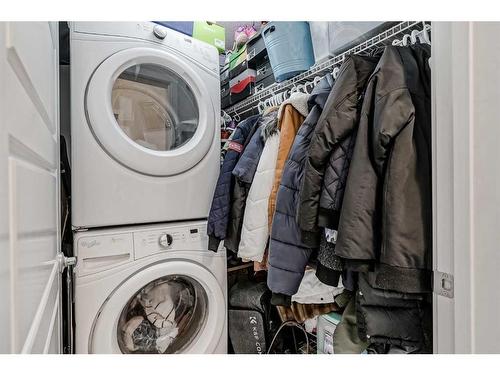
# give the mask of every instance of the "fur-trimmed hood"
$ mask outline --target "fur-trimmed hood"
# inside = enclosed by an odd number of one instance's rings
[[[273,109],[273,110],[262,116],[260,128],[262,140],[265,142],[274,134],[278,131],[278,107]]]

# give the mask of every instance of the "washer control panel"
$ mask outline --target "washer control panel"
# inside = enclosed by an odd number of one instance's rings
[[[206,234],[206,224],[194,224],[190,226],[170,226],[163,229],[149,230],[134,232],[134,236],[135,258],[138,259],[161,252],[168,251],[195,251],[206,250],[208,247],[208,237]]]

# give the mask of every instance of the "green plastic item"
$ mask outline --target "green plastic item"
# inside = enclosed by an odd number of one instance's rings
[[[229,66],[229,70],[232,70],[242,62],[247,59],[247,45],[245,44],[238,50],[231,55]]]
[[[214,23],[205,21],[195,21],[193,28],[193,38],[203,41],[216,47],[221,53],[225,51],[225,31],[224,27]]]

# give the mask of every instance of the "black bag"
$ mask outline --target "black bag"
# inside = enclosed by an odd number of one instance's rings
[[[271,317],[273,310],[270,303],[271,294],[265,282],[260,282],[256,283],[248,280],[242,280],[233,286],[229,293],[229,307],[228,322],[229,338],[235,354],[265,354],[269,345],[269,341],[273,328],[276,324],[276,320]]]

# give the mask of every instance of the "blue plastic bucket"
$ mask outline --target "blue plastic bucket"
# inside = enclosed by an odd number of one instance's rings
[[[272,22],[264,27],[262,34],[266,47],[273,72],[276,82],[281,82],[301,73],[308,70],[314,63],[314,55],[310,29],[308,22]]]

